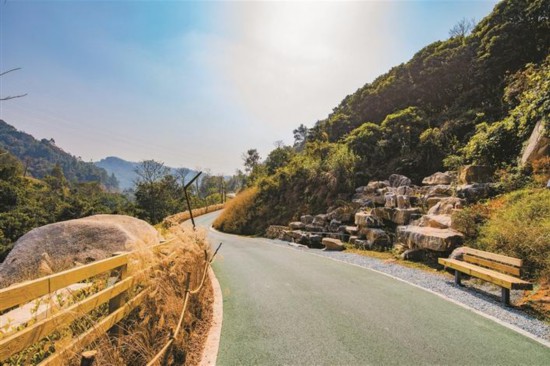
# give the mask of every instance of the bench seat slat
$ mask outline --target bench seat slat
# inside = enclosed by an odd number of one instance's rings
[[[473,255],[482,258],[491,260],[510,265],[516,267],[521,267],[523,264],[523,260],[518,258],[511,257],[499,254],[483,251],[475,249],[469,247],[465,247],[465,253]]]
[[[445,266],[467,274],[493,283],[501,287],[512,289],[522,289],[529,290],[533,288],[533,284],[515,277],[498,272],[493,270],[480,267],[466,262],[453,259],[439,258],[439,263]]]
[[[486,267],[506,273],[515,276],[519,277],[521,273],[520,268],[496,262],[482,258],[470,255],[471,254],[463,254],[463,261]]]

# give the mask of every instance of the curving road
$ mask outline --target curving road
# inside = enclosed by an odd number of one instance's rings
[[[455,365],[550,365],[550,349],[501,325],[418,288],[371,271],[277,245],[270,245],[269,240],[223,234],[210,229],[208,233],[211,244],[224,243],[214,266],[223,294],[223,324],[218,360],[218,365],[320,365],[392,365],[446,364]],[[209,228],[218,212],[196,218],[198,225]]]

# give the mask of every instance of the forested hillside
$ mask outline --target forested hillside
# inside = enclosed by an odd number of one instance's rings
[[[109,175],[104,169],[97,167],[92,162],[85,162],[56,146],[54,141],[45,139],[37,140],[32,136],[28,134],[18,130],[4,121],[0,119],[0,147],[8,151],[23,162],[23,166],[24,174],[36,178],[41,179],[48,175],[56,165],[60,166],[66,179],[70,182],[80,183],[89,182],[99,182],[106,188],[111,191],[118,191],[118,182],[114,175]]]
[[[520,166],[519,159],[524,144],[539,120],[545,130],[544,135],[550,136],[548,125],[550,110],[550,3],[546,0],[500,1],[489,16],[480,21],[471,32],[453,33],[449,39],[432,43],[415,54],[411,60],[392,69],[345,98],[326,119],[319,121],[311,128],[302,125],[294,131],[296,143],[291,147],[279,147],[270,153],[264,162],[251,165],[248,185],[255,187],[243,202],[245,215],[238,215],[238,226],[231,222],[232,231],[250,234],[262,234],[269,224],[285,224],[305,213],[325,212],[344,200],[349,200],[355,189],[371,180],[383,180],[395,173],[406,175],[417,185],[425,177],[437,171],[453,170],[465,164],[481,164],[489,167],[495,175],[493,180],[502,182],[502,191],[521,187],[533,181],[529,164]]]

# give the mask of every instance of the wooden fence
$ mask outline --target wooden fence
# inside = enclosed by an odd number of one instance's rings
[[[22,329],[6,336],[0,340],[0,363],[33,345],[54,332],[68,327],[76,320],[84,317],[95,309],[107,303],[109,308],[108,315],[100,320],[90,329],[74,337],[67,343],[44,360],[39,365],[61,365],[68,359],[108,331],[140,304],[144,299],[149,289],[140,282],[154,266],[129,274],[128,267],[130,259],[137,252],[119,253],[112,257],[34,280],[14,285],[0,290],[0,313],[35,300],[76,283],[89,280],[97,276],[104,275],[116,281],[110,286],[65,308],[62,308],[46,318],[29,324]],[[151,248],[153,252],[157,252],[174,241],[170,240],[156,245]],[[198,215],[214,211],[217,206],[197,210]],[[168,255],[165,259],[169,259],[173,255]],[[132,297],[128,298],[129,293]]]

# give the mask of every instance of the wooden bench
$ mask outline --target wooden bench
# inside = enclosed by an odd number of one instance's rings
[[[534,287],[532,284],[519,278],[523,261],[520,259],[474,249],[468,247],[464,247],[463,260],[443,258],[439,258],[438,262],[446,267],[451,268],[455,270],[455,283],[461,286],[461,272],[470,276],[479,278],[486,281],[491,282],[501,287],[501,300],[504,305],[510,306],[510,290],[530,290]]]

